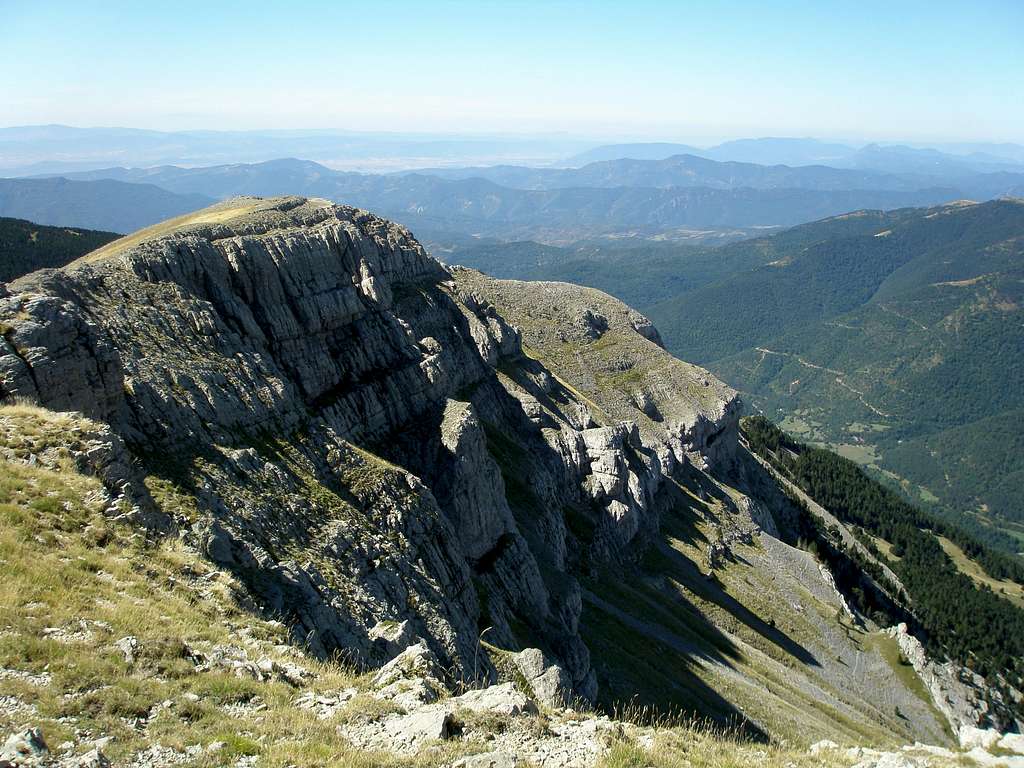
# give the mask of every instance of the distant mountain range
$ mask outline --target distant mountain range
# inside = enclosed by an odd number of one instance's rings
[[[872,145],[860,147],[800,138],[742,139],[705,149],[670,143],[607,145],[570,156],[569,167],[555,167],[572,142],[559,137],[450,137],[345,133],[335,131],[175,132],[41,126],[0,130],[0,168],[21,161],[40,173],[4,182],[0,213],[46,223],[128,231],[231,196],[297,194],[324,198],[380,212],[422,233],[449,233],[453,241],[468,236],[563,245],[594,238],[669,239],[679,241],[724,242],[765,229],[786,227],[864,208],[885,210],[932,205],[960,199],[984,200],[1024,194],[1024,148],[1013,145],[963,145],[942,149]],[[432,168],[417,172],[365,173],[338,170],[312,159],[370,158],[381,167],[400,166],[412,156]],[[257,162],[209,163],[212,157],[260,158],[286,150],[304,155],[307,159],[274,158]],[[546,160],[493,165],[494,157],[522,157],[532,152]],[[486,157],[486,164],[452,165],[455,158]],[[111,183],[151,185],[146,189],[121,188]],[[117,158],[118,164],[90,168],[101,160]],[[101,187],[75,186],[85,182],[106,184]],[[59,186],[50,176],[70,180]]]
[[[0,128],[0,176],[27,175],[42,173],[56,174],[118,165],[145,166],[172,164],[191,166],[263,161],[283,157],[299,156],[351,169],[382,171],[438,165],[508,162],[525,163],[551,163],[593,144],[565,136],[471,135],[367,132],[330,130],[184,131],[171,132],[122,128],[82,128],[58,125]]]
[[[197,208],[210,201],[243,194],[267,196],[289,193],[325,198],[384,213],[414,229],[556,243],[566,243],[600,236],[682,237],[693,231],[790,226],[860,208],[888,209],[936,204],[964,197],[986,198],[1024,192],[1024,174],[974,174],[957,185],[938,185],[929,177],[898,176],[823,167],[767,167],[741,163],[721,163],[691,156],[677,156],[664,161],[606,161],[575,169],[536,170],[522,167],[382,175],[336,171],[312,161],[285,159],[259,163],[200,167],[111,168],[68,174],[72,182],[99,181],[154,185],[173,194],[203,196],[176,203]],[[0,210],[34,220],[115,229],[108,218],[55,222],[51,211]],[[40,202],[52,210],[66,209],[52,196]],[[137,216],[144,225],[173,214]],[[110,208],[122,216],[126,208],[116,204]],[[505,184],[478,176],[487,172]]]
[[[26,219],[40,224],[70,227],[78,227],[124,233],[207,206],[214,201],[210,197],[193,193],[177,194],[151,184],[126,183],[109,179],[72,181],[61,178],[42,179],[0,179],[0,216]]]
[[[759,138],[729,141],[707,148],[700,148],[685,144],[653,143],[612,144],[594,148],[567,159],[564,163],[575,168],[592,162],[627,158],[657,160],[680,154],[691,154],[714,160],[753,163],[771,165],[826,165],[843,158],[855,151],[854,147],[807,138]]]
[[[970,143],[903,146],[890,142],[878,145],[824,141],[812,138],[776,137],[738,139],[703,148],[689,143],[656,142],[596,145],[593,141],[560,134],[536,135],[391,133],[313,129],[232,131],[166,131],[120,128],[83,128],[60,125],[42,125],[0,128],[0,176],[59,174],[117,166],[147,167],[172,164],[191,167],[261,162],[284,157],[301,157],[334,167],[363,172],[384,172],[426,168],[508,164],[538,167],[580,167],[594,162],[623,159],[660,160],[685,153],[714,161],[796,166],[819,165],[894,173],[924,173],[932,175],[957,175],[980,172],[1019,171],[1024,163],[1024,146],[1007,143]]]
[[[558,169],[503,166],[426,170],[421,172],[447,179],[483,178],[503,186],[522,189],[552,189],[582,187],[601,188],[628,187],[705,187],[717,189],[733,189],[745,187],[756,189],[782,188],[828,190],[915,190],[934,184],[934,179],[920,176],[902,177],[878,172],[833,168],[821,165],[808,166],[766,165],[730,161],[721,162],[689,154],[677,154],[661,159],[616,159],[593,162],[579,168]]]
[[[974,173],[1019,172],[1024,168],[1020,162],[1011,159],[984,154],[953,155],[929,148],[914,148],[903,146],[888,146],[873,144],[860,149],[848,159],[847,163],[850,167],[896,173],[912,173],[944,177],[966,176]]]
[[[620,159],[663,160],[675,155],[688,154],[711,160],[769,165],[807,166],[816,165],[874,171],[891,174],[909,173],[936,176],[955,177],[977,173],[1020,172],[1024,169],[1024,146],[1013,144],[952,144],[943,148],[910,146],[890,144],[870,144],[859,147],[807,138],[762,138],[735,140],[704,149],[682,144],[652,143],[604,145],[568,158],[563,164],[570,167],[580,167],[593,162]]]
[[[506,187],[525,189],[644,187],[662,188],[683,187],[704,187],[714,189],[799,189],[829,191],[918,191],[941,186],[956,187],[966,196],[981,199],[1024,192],[1024,165],[1016,166],[1017,172],[974,173],[961,170],[947,174],[932,170],[926,157],[933,158],[932,153],[915,157],[921,162],[915,163],[907,159],[904,166],[915,169],[898,173],[887,173],[875,168],[836,168],[823,165],[762,165],[729,161],[721,162],[683,153],[658,160],[623,159],[594,162],[579,168],[560,169],[501,166],[427,170],[422,173],[447,179],[481,178]],[[887,150],[878,148],[878,156],[884,156]],[[880,159],[876,164],[880,169],[886,164]]]

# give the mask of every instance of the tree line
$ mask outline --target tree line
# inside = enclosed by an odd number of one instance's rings
[[[961,530],[922,511],[867,475],[857,464],[829,451],[797,442],[763,416],[745,418],[741,428],[751,450],[760,455],[843,522],[888,542],[892,548],[888,564],[903,584],[913,616],[925,635],[922,639],[933,651],[939,649],[951,658],[991,679],[999,672],[1018,685],[1024,672],[1024,612],[985,586],[980,587],[958,569],[942,547],[937,536],[949,538],[996,578],[1009,578],[1024,584],[1024,567],[1009,556],[993,552]],[[855,593],[860,608],[872,607],[871,601]],[[863,589],[846,574],[841,574],[848,586]],[[870,573],[880,584],[886,581],[880,572]],[[864,558],[856,558],[868,571],[881,571],[865,565]]]

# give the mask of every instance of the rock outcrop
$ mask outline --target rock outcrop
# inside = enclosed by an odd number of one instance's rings
[[[667,356],[648,321],[602,294],[567,287],[513,299],[506,284],[440,266],[403,228],[361,211],[303,198],[241,198],[123,239],[59,271],[37,272],[0,289],[0,399],[23,398],[56,411],[79,411],[99,425],[103,438],[85,454],[119,510],[155,534],[176,531],[247,585],[258,609],[289,624],[297,641],[323,657],[340,652],[357,664],[380,666],[416,637],[446,675],[469,680],[495,674],[479,635],[508,648],[523,648],[525,635],[539,640],[559,671],[550,696],[593,698],[597,689],[587,647],[578,630],[582,595],[574,573],[581,549],[604,561],[630,556],[658,526],[657,490],[680,466],[729,462],[739,409],[735,394],[703,371]],[[573,356],[534,356],[522,346],[544,351],[548,332],[519,316],[556,305],[579,321],[559,324],[564,343],[614,351],[585,363],[573,381],[601,381],[591,394],[567,385],[562,365],[575,365]],[[566,523],[567,508],[586,518],[599,535],[582,542]]]
[[[1002,731],[1012,728],[1019,729],[1021,724],[1015,717],[1010,702],[1004,702],[1000,691],[988,685],[982,676],[951,661],[939,662],[930,658],[921,642],[910,633],[905,622],[885,631],[896,640],[902,656],[909,662],[928,690],[936,706],[946,718],[953,732],[958,734],[962,747],[978,746],[971,740],[977,740],[979,734],[989,734],[986,738],[992,741],[981,745],[987,747],[998,741]]]

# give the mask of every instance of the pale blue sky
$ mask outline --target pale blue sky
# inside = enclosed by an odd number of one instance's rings
[[[164,129],[310,127],[412,131],[569,131],[573,134],[699,141],[742,136],[787,135],[927,141],[969,139],[1024,142],[1024,0],[787,2],[425,2],[159,2],[0,0],[0,125],[58,122],[76,125],[118,125]]]

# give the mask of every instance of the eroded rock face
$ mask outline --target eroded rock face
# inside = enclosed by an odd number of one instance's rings
[[[950,661],[940,663],[930,658],[921,642],[908,632],[906,624],[901,624],[886,630],[897,642],[901,652],[927,687],[936,706],[946,718],[963,747],[982,746],[987,748],[1000,739],[1001,733],[1009,728],[1019,729],[1021,724],[1015,720],[1011,707],[1006,705],[998,691],[987,686],[983,677]]]
[[[506,499],[506,491],[499,467],[487,450],[484,430],[472,404],[455,400],[446,401],[441,426],[442,459],[438,468],[437,495],[443,498],[452,514],[452,522],[458,532],[463,551],[475,562],[491,552],[502,537],[513,532],[516,527]]]
[[[656,498],[662,479],[687,462],[728,461],[739,411],[735,395],[700,369],[673,360],[658,346],[656,331],[638,314],[596,292],[561,296],[566,342],[617,351],[596,369],[568,371],[559,359],[524,355],[523,342],[538,350],[547,342],[516,319],[517,306],[497,282],[445,270],[402,228],[364,212],[301,198],[247,198],[201,212],[177,227],[130,238],[62,270],[36,273],[0,290],[0,398],[23,397],[51,409],[80,411],[96,421],[106,438],[90,465],[111,489],[125,496],[143,526],[179,532],[249,587],[257,607],[294,627],[295,638],[322,656],[340,652],[359,664],[381,665],[416,637],[446,675],[485,679],[494,673],[478,635],[512,648],[519,647],[514,626],[527,626],[556,658],[559,688],[589,699],[596,690],[587,647],[577,631],[582,599],[567,553],[588,546],[594,557],[625,557],[658,523]],[[569,506],[592,518],[599,534],[592,542],[572,541],[564,516]],[[190,499],[188,512],[153,496],[153,490]],[[597,393],[581,394],[592,380]]]
[[[657,517],[650,510],[661,479],[661,464],[656,455],[643,447],[635,424],[626,423],[610,427],[601,427],[584,430],[582,434],[589,471],[583,484],[588,495],[604,512],[603,525],[614,530],[613,541],[624,544],[633,540],[643,526],[657,530]]]

